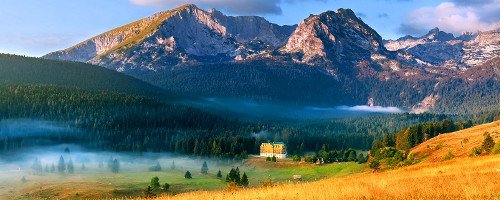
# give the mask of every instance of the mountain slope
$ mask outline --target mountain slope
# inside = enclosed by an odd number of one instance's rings
[[[482,67],[496,58],[498,45],[495,32],[465,35],[457,38],[438,29],[433,29],[425,36],[418,38],[409,36],[397,41],[396,47],[390,47],[391,41],[384,41],[379,34],[348,9],[341,9],[310,16],[297,26],[280,26],[267,22],[264,18],[244,16],[237,17],[227,16],[216,10],[205,11],[193,5],[186,5],[173,10],[162,12],[95,37],[69,49],[49,54],[44,58],[78,60],[84,55],[86,61],[133,76],[157,86],[182,95],[201,97],[251,98],[255,100],[270,100],[309,105],[355,105],[364,104],[372,98],[376,105],[401,107],[406,110],[419,113],[428,111],[449,113],[480,112],[498,105],[497,100],[500,92],[496,87],[499,83],[495,67]],[[472,83],[466,75],[479,68],[488,76],[478,76]],[[84,49],[93,52],[90,57],[76,49]],[[121,32],[131,32],[131,35],[108,36]],[[462,96],[461,91],[475,91]],[[102,46],[94,44],[107,44]]]
[[[168,69],[173,66],[185,64],[194,64],[200,62],[217,62],[238,59],[256,54],[268,48],[282,45],[294,29],[294,26],[280,26],[270,23],[261,17],[243,16],[235,17],[227,16],[214,9],[208,11],[202,10],[191,4],[187,4],[176,9],[158,13],[135,22],[99,35],[71,48],[46,55],[45,58],[89,62],[105,66],[120,71],[128,71],[137,69],[144,70],[155,70]]]
[[[471,128],[451,133],[441,134],[431,139],[426,141],[412,149],[411,152],[416,155],[416,158],[424,158],[426,162],[438,162],[443,160],[448,153],[452,153],[457,158],[461,158],[468,157],[471,152],[472,148],[481,146],[485,133],[489,133],[496,142],[500,141],[500,121],[496,121],[491,123],[475,126]]]
[[[352,10],[346,9],[340,9],[335,12],[331,11],[326,12],[319,15],[313,15],[302,22],[291,36],[286,44],[281,50],[286,53],[294,54],[298,54],[296,59],[301,62],[312,63],[324,61],[328,61],[340,64],[356,65],[359,60],[369,60],[372,54],[388,55],[389,53],[383,45],[381,36],[357,17]]]
[[[474,34],[468,33],[462,35],[458,37],[454,37],[453,34],[441,31],[437,28],[434,28],[425,35],[417,38],[409,36],[406,36],[397,40],[391,40],[385,41],[386,48],[393,51],[402,51],[412,55],[421,60],[429,64],[439,66],[444,66],[454,68],[465,68],[481,64],[483,62],[500,55],[500,34],[499,30],[495,30],[480,32]]]
[[[88,64],[62,61],[56,61],[43,59],[18,56],[12,55],[0,54],[0,85],[24,85],[28,84],[39,85],[50,85],[66,87],[77,87],[82,89],[98,91],[102,90],[125,93],[127,94],[147,96],[164,100],[174,97],[161,89],[132,77],[110,70],[97,66]]]

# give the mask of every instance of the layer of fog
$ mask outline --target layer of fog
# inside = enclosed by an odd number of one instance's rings
[[[68,125],[68,124],[49,121],[28,119],[5,119],[0,121],[0,136],[17,137],[30,137],[42,135],[47,137],[47,134],[51,134],[72,133],[78,134],[80,131]]]
[[[218,160],[200,157],[192,157],[183,155],[168,153],[157,153],[111,152],[90,150],[75,144],[62,144],[58,145],[26,148],[24,150],[0,154],[0,183],[20,183],[23,177],[29,180],[35,176],[44,178],[48,178],[52,175],[71,175],[76,176],[84,174],[89,175],[95,174],[106,175],[114,175],[108,164],[116,159],[119,163],[119,169],[118,174],[131,172],[136,173],[152,171],[152,168],[159,164],[161,168],[159,171],[175,170],[179,171],[179,177],[183,177],[185,171],[189,170],[194,174],[200,173],[202,165],[206,161],[211,173],[216,173],[219,168],[223,166],[231,166],[236,161],[228,160]],[[74,173],[70,173],[67,168],[64,172],[58,172],[58,168],[60,157],[63,157],[66,167],[68,167],[69,161],[73,163],[74,169]],[[144,177],[146,183],[152,177]],[[55,172],[51,172],[52,165],[56,168]],[[37,163],[41,167],[38,171],[36,168]]]
[[[48,163],[49,167],[53,164],[57,166],[61,155],[67,163],[71,159],[74,163],[76,169],[83,164],[88,168],[98,168],[99,163],[105,163],[112,159],[117,159],[120,163],[120,169],[127,170],[132,170],[147,171],[149,167],[160,163],[161,167],[170,168],[173,160],[177,168],[196,169],[200,168],[204,161],[209,161],[209,158],[193,157],[178,154],[168,153],[162,153],[144,152],[140,153],[134,152],[114,152],[90,150],[75,144],[59,144],[61,145],[34,147],[30,147],[21,151],[11,152],[4,154],[0,154],[0,173],[7,171],[20,170],[22,171],[30,169],[33,165],[36,159],[40,160],[44,168]],[[231,162],[221,161],[213,161],[213,164],[225,164]],[[138,169],[138,166],[144,166],[144,169]]]
[[[369,106],[365,105],[349,106],[333,106],[329,107],[309,106],[301,106],[282,103],[261,101],[256,101],[239,99],[217,98],[201,98],[203,99],[181,102],[184,104],[217,113],[222,113],[226,116],[239,117],[280,119],[326,119],[343,118],[363,116],[376,113],[380,114],[403,113],[404,111],[399,108],[395,107]]]

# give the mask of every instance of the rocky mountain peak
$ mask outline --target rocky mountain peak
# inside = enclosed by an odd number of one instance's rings
[[[441,31],[438,27],[434,27],[436,28],[431,29],[427,34],[421,37],[423,39],[428,39],[432,41],[448,41],[456,39],[452,33],[447,33],[443,31]]]
[[[290,37],[287,43],[280,51],[294,55],[296,61],[312,64],[319,62],[344,63],[354,64],[350,61],[356,62],[361,59],[369,59],[372,54],[385,54],[386,50],[383,44],[381,36],[356,16],[352,10],[348,9],[340,9],[336,11],[328,11],[318,15],[312,15],[302,22]]]

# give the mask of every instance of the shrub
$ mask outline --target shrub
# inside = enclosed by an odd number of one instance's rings
[[[497,142],[494,146],[491,152],[493,154],[500,154],[500,142]]]
[[[294,155],[293,157],[293,161],[296,162],[300,162],[301,161],[301,157],[298,155]]]
[[[373,160],[369,163],[369,167],[373,169],[379,169],[380,166],[380,162],[377,160]]]
[[[164,183],[163,187],[162,188],[166,193],[170,187],[171,186],[167,183]]]
[[[447,152],[449,153],[443,158],[443,161],[445,161],[453,159],[455,157],[454,154],[450,153],[452,152]]]
[[[156,190],[160,188],[160,185],[159,178],[156,176],[152,178],[151,177],[150,186],[152,190]]]
[[[482,148],[478,147],[474,147],[471,151],[471,154],[468,156],[473,157],[481,155],[482,151]]]
[[[271,158],[270,157],[266,157],[266,161],[271,161]]]
[[[149,186],[144,190],[144,194],[145,198],[154,198],[152,197],[156,196],[153,192],[152,188],[153,187]]]
[[[270,175],[269,175],[267,179],[262,182],[262,187],[273,187],[274,185],[274,184]]]
[[[483,141],[482,146],[481,146],[483,151],[486,153],[490,153],[491,151],[495,145],[495,143],[493,139],[490,135],[491,134],[486,134]]]
[[[272,162],[277,162],[277,159],[274,155],[271,159]]]
[[[367,159],[361,152],[359,155],[358,153],[357,162],[360,164],[362,164],[366,162],[367,160]]]

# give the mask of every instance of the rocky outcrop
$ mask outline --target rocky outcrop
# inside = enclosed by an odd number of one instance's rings
[[[417,38],[410,36],[406,36],[397,40],[391,40],[385,41],[386,48],[392,51],[402,51],[414,56],[418,59],[435,66],[441,66],[458,69],[466,68],[477,65],[494,57],[500,55],[500,44],[499,40],[500,36],[498,30],[494,30],[485,32],[471,33],[465,33],[460,36],[455,38],[452,33],[446,33],[436,28],[433,29],[427,34],[421,37]]]
[[[346,9],[340,9],[335,12],[331,11],[326,12],[319,15],[313,15],[303,21],[290,37],[285,45],[280,51],[284,53],[292,54],[295,61],[311,64],[315,64],[324,62],[341,63],[355,65],[361,60],[371,60],[371,54],[387,55],[387,52],[383,44],[382,39],[378,33],[372,29],[356,16],[352,10]]]
[[[278,48],[287,41],[295,26],[281,26],[271,23],[260,17],[246,16],[231,17],[225,15],[214,9],[207,11],[200,9],[194,5],[188,4],[173,10],[162,12],[149,17],[99,35],[68,49],[48,54],[43,58],[88,62],[105,66],[121,71],[138,69],[147,70],[157,70],[181,64],[228,61],[240,58],[245,58],[254,54],[259,54],[261,50]],[[260,43],[266,48],[253,48],[255,43]]]

